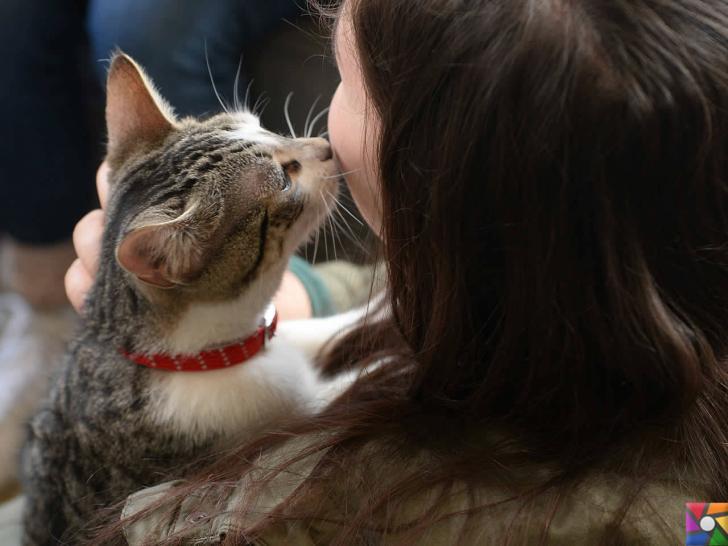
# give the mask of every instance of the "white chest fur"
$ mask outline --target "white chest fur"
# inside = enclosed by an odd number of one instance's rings
[[[273,339],[259,355],[239,365],[226,369],[204,372],[173,372],[155,371],[151,392],[153,418],[159,425],[195,439],[237,433],[254,432],[290,415],[316,410],[317,386],[316,374],[309,360],[298,350],[281,340]]]
[[[278,335],[267,344],[266,349],[248,361],[232,368],[205,372],[174,372],[154,371],[152,398],[152,418],[162,427],[176,431],[181,435],[200,440],[213,436],[254,433],[288,417],[316,412],[348,388],[356,378],[359,372],[344,374],[331,381],[322,381],[312,363],[313,357],[325,343],[360,320],[368,310],[363,308],[329,318],[283,322],[279,324]],[[212,326],[199,320],[199,331]]]

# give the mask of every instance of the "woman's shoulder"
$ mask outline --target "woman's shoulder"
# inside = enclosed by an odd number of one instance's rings
[[[229,535],[234,535],[243,529],[253,527],[293,494],[306,479],[325,453],[319,450],[301,457],[289,464],[272,479],[264,481],[270,471],[286,463],[288,453],[302,453],[320,439],[321,434],[290,439],[278,448],[261,457],[244,476],[234,482],[212,483],[193,488],[172,505],[165,501],[174,490],[189,486],[182,480],[170,481],[135,492],[127,498],[121,516],[126,541],[132,546],[160,542],[166,539],[181,539],[183,544],[216,544]],[[240,509],[244,504],[247,508],[244,513]],[[252,495],[254,502],[248,502]]]
[[[685,504],[705,498],[701,488],[692,482],[688,470],[680,475],[667,473],[637,484],[634,478],[614,471],[594,470],[576,484],[545,486],[555,474],[553,466],[533,463],[524,465],[517,470],[503,468],[492,472],[492,478],[475,483],[466,476],[445,486],[433,485],[387,512],[388,520],[381,522],[383,528],[408,530],[416,526],[424,515],[431,523],[419,539],[401,542],[432,545],[449,544],[537,544],[560,545],[616,543],[633,545],[680,544],[685,540]],[[396,480],[396,484],[406,484],[402,477],[420,475],[425,480],[436,475],[442,456],[429,450],[416,450],[392,458],[386,446],[374,444],[363,450],[354,467],[336,490],[338,505],[356,506],[356,500],[347,496],[353,484],[377,476],[381,481]],[[382,544],[398,544],[401,537],[393,531]]]
[[[543,543],[557,545],[600,543],[607,533],[619,533],[623,544],[678,544],[683,533],[685,503],[698,500],[699,494],[686,489],[679,480],[668,477],[644,484],[625,512],[623,506],[632,489],[630,480],[616,474],[596,473],[572,488],[551,488],[537,496],[505,486],[501,480],[475,485],[464,479],[445,488],[436,486],[425,488],[405,502],[394,504],[371,526],[373,535],[365,543],[396,544],[424,514],[432,521],[417,544],[480,544],[498,537],[515,544]],[[256,526],[299,492],[299,488],[311,475],[326,452],[317,451],[290,466],[262,489],[257,489],[255,471],[233,484],[208,486],[197,489],[171,510],[148,510],[178,483],[171,482],[130,495],[124,510],[124,518],[149,512],[124,528],[128,542],[133,545],[147,543],[149,539],[178,538],[197,544],[216,544],[223,537]],[[381,493],[405,475],[428,476],[435,472],[438,457],[425,450],[399,451],[395,457],[386,442],[370,442],[331,475],[314,477],[316,485],[305,493],[303,503],[317,507],[316,518],[282,518],[275,524],[266,526],[259,538],[261,544],[325,544],[333,540],[344,525],[372,498],[368,493]],[[260,468],[270,468],[280,462],[286,452],[292,452],[314,441],[310,438],[298,438],[261,461]],[[535,467],[522,475],[520,481],[528,481],[530,471],[533,484],[543,481],[549,471]],[[257,497],[252,507],[245,499],[255,488]],[[239,510],[241,503],[249,507],[244,513]]]

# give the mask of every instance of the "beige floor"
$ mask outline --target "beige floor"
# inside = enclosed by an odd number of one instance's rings
[[[24,500],[22,496],[16,496],[14,499],[0,504],[0,546],[19,546],[21,541],[21,534],[22,528],[21,523],[22,509]]]

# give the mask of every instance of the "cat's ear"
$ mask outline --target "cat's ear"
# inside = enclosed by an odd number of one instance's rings
[[[199,206],[193,205],[178,217],[170,220],[150,217],[137,222],[123,237],[116,250],[116,258],[121,267],[146,283],[161,288],[168,288],[189,283],[198,276],[207,263],[214,236],[220,219],[212,216],[202,220]]]
[[[122,159],[130,152],[141,146],[152,144],[161,140],[174,129],[176,122],[171,107],[164,101],[142,69],[129,56],[117,51],[112,58],[107,81],[106,119],[108,135],[108,157],[111,162]]]

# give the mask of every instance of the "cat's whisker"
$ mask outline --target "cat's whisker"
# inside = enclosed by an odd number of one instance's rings
[[[331,212],[328,217],[332,235],[332,243],[334,258],[336,260],[338,259],[337,254],[336,248],[337,242],[341,245],[340,239],[338,239],[336,231],[333,224],[333,217]]]
[[[320,192],[323,201],[327,211],[326,220],[324,227],[325,236],[327,235],[326,233],[327,227],[331,232],[332,250],[333,248],[334,259],[336,259],[336,238],[335,233],[333,227],[331,223],[332,213],[332,204],[327,201],[324,197],[322,192]]]
[[[358,223],[358,224],[363,226],[363,222],[358,218],[344,205],[340,199],[333,195],[332,196],[332,197],[338,206],[338,208],[343,209],[352,219]]]
[[[354,220],[355,222],[361,226],[364,226],[364,222],[355,215],[354,213],[341,203],[339,203],[339,208],[341,209],[348,214],[350,218]],[[342,217],[343,219],[343,214]]]
[[[334,221],[337,226],[337,228],[341,229],[345,229],[350,232],[350,227],[346,221],[346,220],[342,215],[337,206],[331,211],[334,215]]]
[[[256,108],[253,113],[258,117],[260,117],[268,106],[272,100],[268,97],[265,98],[259,99],[260,101],[260,105],[258,105],[258,101],[256,101]]]
[[[335,179],[341,178],[350,174],[352,174],[356,173],[362,169],[360,168],[358,169],[354,169],[349,171],[341,172],[338,173],[334,175],[322,177],[322,179],[326,180]]]
[[[321,112],[315,116],[311,122],[310,128],[310,133],[312,133],[316,125],[321,118],[329,112],[330,108],[331,107],[325,107]]]
[[[304,137],[309,138],[311,134],[312,125],[310,125],[311,117],[312,113],[321,98],[319,94],[316,98],[312,104],[307,114],[306,119],[304,125],[304,131],[303,133]]]
[[[320,229],[316,230],[315,237],[313,256],[312,265],[315,265],[317,259],[318,253],[319,237],[320,233]]]
[[[208,72],[213,89],[215,95],[218,101],[224,112],[229,113],[229,109],[222,99],[220,94],[215,83],[210,64],[207,49],[207,45],[206,40],[204,45],[205,53],[205,59]]]
[[[331,240],[330,227],[330,214],[327,214],[325,221],[322,227],[326,243],[328,244],[328,241]],[[330,259],[327,253],[327,261]],[[328,246],[326,246],[325,249],[328,250]]]
[[[354,232],[350,224],[340,211],[341,204],[337,207],[333,208],[333,212],[332,219],[337,228],[339,235],[347,239],[359,249],[366,253],[366,249],[363,243]],[[331,195],[332,198],[338,202],[335,196]],[[358,223],[359,219],[354,218]]]
[[[324,247],[326,259],[327,263],[330,259],[328,247],[328,238],[326,230],[326,228],[324,225],[323,237],[324,243]]]
[[[324,247],[327,263],[330,259],[328,249],[328,244],[326,232],[326,223],[324,223],[323,232]],[[328,212],[329,208],[325,198],[324,198],[322,190],[319,190],[319,194],[322,200],[327,211]],[[328,213],[327,217],[328,219]]]
[[[336,245],[337,243],[342,250],[346,248],[345,247],[341,237],[347,235],[346,230],[352,230],[345,222],[343,227],[337,220],[336,216],[341,214],[338,210],[338,204],[339,202],[335,195],[327,190],[326,192],[331,200],[331,204],[328,206],[329,214],[329,222],[331,226],[332,238],[333,238],[334,252],[335,259],[337,259],[336,250]]]
[[[244,101],[244,107],[246,111],[250,111],[249,105],[249,101],[251,89],[253,84],[254,79],[251,79],[247,86]],[[257,100],[256,103],[257,105]]]
[[[337,221],[335,217],[335,222],[341,227],[345,228],[344,235],[350,236],[350,239],[356,241],[357,238],[351,226],[347,220],[343,215],[339,207],[334,209],[335,214],[338,215],[339,221]],[[358,221],[360,220],[354,218]]]
[[[291,120],[289,110],[290,103],[293,95],[292,92],[287,95],[284,105],[284,113],[287,124],[290,132],[291,138],[297,138]]]
[[[368,254],[370,250],[365,243],[360,234],[355,232],[350,221],[341,213],[341,208],[345,208],[337,198],[332,195],[332,198],[338,202],[339,206],[334,209],[334,213],[333,220],[339,229],[338,233],[345,238],[359,250],[364,254]],[[357,218],[352,216],[353,219],[361,225],[366,225]],[[351,212],[347,209],[346,210],[351,216]]]
[[[242,111],[239,95],[239,83],[242,66],[243,57],[242,53],[239,58],[239,61],[234,81],[233,88],[233,103],[235,111],[239,112]]]
[[[342,250],[346,249],[343,238],[345,237],[349,239],[347,232],[348,226],[342,227],[340,223],[337,219],[336,214],[339,214],[335,207],[331,216],[332,223],[334,226],[336,235],[339,245]]]
[[[343,230],[338,233],[348,241],[355,247],[364,254],[368,254],[368,250],[363,241],[347,232],[346,230]]]
[[[329,131],[327,130],[320,133],[317,136],[320,138],[324,138],[328,139],[329,133]]]

